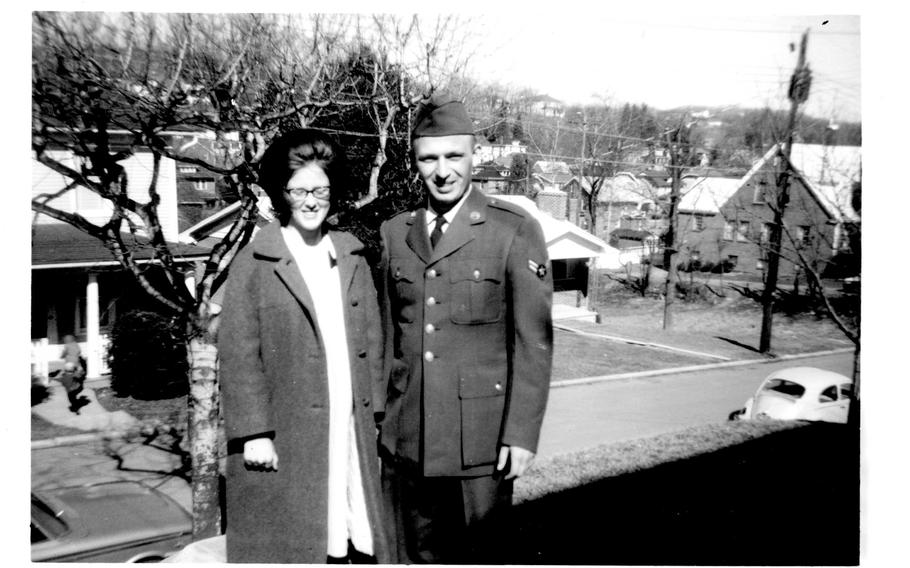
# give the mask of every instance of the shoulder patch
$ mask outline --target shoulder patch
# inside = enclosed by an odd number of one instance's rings
[[[535,274],[538,278],[543,279],[547,276],[547,269],[546,265],[537,263],[529,258],[528,263],[529,270]]]

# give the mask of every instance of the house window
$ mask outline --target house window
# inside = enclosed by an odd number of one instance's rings
[[[193,186],[196,191],[205,192],[214,192],[214,182],[210,180],[193,180]]]
[[[705,226],[704,219],[704,215],[695,214],[693,218],[694,222],[694,231],[703,231]]]
[[[191,173],[195,173],[197,172],[197,168],[193,166],[179,166],[178,169],[179,173],[187,174]]]
[[[748,241],[749,225],[749,221],[740,221],[738,227],[736,235],[736,241],[739,242]]]
[[[733,241],[733,225],[729,222],[724,222],[723,233],[722,239],[728,241]]]
[[[738,255],[729,255],[728,254],[727,259],[728,262],[731,267],[736,267],[738,263]]]
[[[796,230],[796,241],[798,245],[802,245],[806,246],[809,245],[811,240],[810,235],[810,226],[798,226]]]
[[[770,238],[773,228],[773,224],[769,223],[764,223],[761,228],[760,239],[760,245],[766,245],[770,242]]]
[[[766,180],[761,180],[757,182],[754,188],[753,199],[753,203],[766,203],[765,191],[767,184]]]

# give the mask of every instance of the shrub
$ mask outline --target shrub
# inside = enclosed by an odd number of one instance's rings
[[[108,361],[111,371],[111,387],[118,396],[129,396],[146,400],[176,397],[188,393],[186,340],[184,328],[175,320],[154,312],[136,310],[119,317],[111,333]]]

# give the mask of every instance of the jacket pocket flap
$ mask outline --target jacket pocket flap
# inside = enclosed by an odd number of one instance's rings
[[[480,369],[482,370],[464,371],[459,376],[459,395],[461,399],[502,396],[505,394],[506,386],[505,379],[500,369]]]
[[[468,281],[488,281],[501,282],[504,265],[496,258],[479,259],[463,261],[454,261],[450,262],[449,270],[451,282]]]

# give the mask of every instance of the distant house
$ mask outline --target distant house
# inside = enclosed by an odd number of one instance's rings
[[[548,95],[538,95],[521,100],[521,104],[529,109],[530,112],[549,117],[562,117],[565,113],[565,106],[563,102]]]
[[[229,203],[238,200],[239,196],[231,195],[228,187],[222,180],[222,176],[195,163],[182,162],[177,165],[177,191],[179,230],[182,231],[221,209]],[[224,164],[233,163],[239,160],[240,145],[235,136],[224,139],[217,139],[211,136],[187,133],[171,137],[170,143],[181,156],[212,164]]]
[[[472,172],[472,180],[473,184],[486,194],[493,194],[506,193],[508,189],[508,185],[512,180],[511,172],[509,168],[498,164],[494,162],[489,162],[474,166]]]
[[[615,229],[622,228],[650,231],[656,234],[661,233],[667,222],[657,204],[667,194],[663,188],[657,188],[645,178],[630,172],[620,172],[601,181],[597,194],[594,234],[607,240]],[[593,185],[599,181],[589,175],[580,180],[576,176],[566,186],[566,191],[570,191],[570,197],[575,196],[579,185],[584,194],[589,195]]]
[[[87,361],[88,377],[96,377],[106,372],[105,354],[108,334],[118,315],[135,308],[147,308],[157,306],[134,282],[132,276],[125,273],[110,251],[97,238],[44,214],[34,213],[32,227],[31,293],[31,328],[33,373],[45,377],[59,362],[63,335],[73,334],[81,345]],[[80,184],[66,191],[68,179],[34,159],[32,163],[32,198],[42,200],[52,207],[70,213],[78,213],[93,223],[100,224],[111,219],[111,203]],[[171,159],[161,158],[157,167],[157,190],[160,200],[158,211],[162,231],[178,266],[186,267],[186,281],[192,280],[194,263],[208,257],[209,248],[176,244],[178,233],[177,164]],[[127,196],[141,203],[149,202],[148,189],[155,171],[152,152],[139,150],[121,163],[127,182]],[[165,277],[156,267],[157,261],[145,233],[128,234],[124,224],[122,238],[136,262],[150,279]],[[81,167],[81,160],[68,151],[59,149],[48,151],[55,159],[77,170]]]
[[[777,173],[787,165],[778,145],[774,145],[742,178],[714,178],[710,177],[684,178],[683,196],[679,205],[679,236],[682,255],[680,262],[690,259],[716,263],[726,260],[734,265],[737,271],[762,274],[767,265],[767,246],[774,216],[771,204],[775,194]],[[780,267],[780,277],[789,277],[799,273],[801,268],[786,258],[797,248],[816,269],[822,271],[834,255],[846,246],[843,226],[852,221],[850,212],[838,208],[791,160],[790,167],[789,203],[784,218],[783,257]]]
[[[475,166],[490,162],[497,161],[499,164],[502,158],[510,156],[513,154],[523,154],[527,153],[527,147],[515,139],[509,144],[477,144],[474,149],[473,160]]]
[[[619,260],[622,265],[629,264],[638,264],[659,251],[659,237],[655,233],[645,230],[625,228],[617,228],[610,233],[608,243],[619,251]]]

